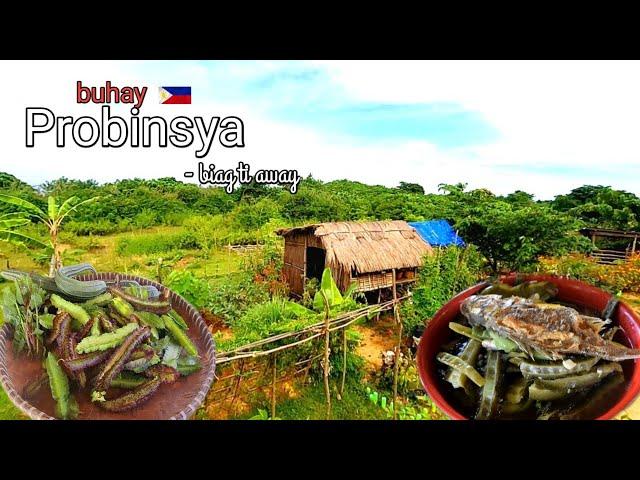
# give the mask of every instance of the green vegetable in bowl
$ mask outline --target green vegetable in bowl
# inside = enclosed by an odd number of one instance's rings
[[[54,353],[48,352],[45,361],[45,367],[49,380],[51,392],[53,397],[56,402],[56,414],[59,418],[66,419],[74,418],[77,414],[77,405],[70,391],[68,378],[58,363],[58,360]]]
[[[119,345],[134,331],[139,327],[136,323],[130,323],[112,332],[106,333],[96,336],[85,337],[76,347],[77,353],[86,353],[107,350],[115,347]]]
[[[108,292],[104,281],[82,281],[75,277],[85,272],[97,273],[89,264],[81,264],[61,269],[51,278],[16,271],[4,272],[6,278],[14,282],[13,286],[4,290],[1,297],[5,321],[14,326],[14,349],[18,352],[25,350],[32,356],[44,357],[41,381],[31,383],[35,386],[25,389],[24,395],[33,394],[40,383],[48,384],[55,403],[55,415],[62,419],[75,418],[79,412],[72,391],[90,397],[94,404],[107,411],[120,412],[139,406],[153,395],[162,384],[174,382],[201,369],[197,348],[187,335],[188,325],[172,308],[165,290],[161,295],[158,288],[127,280],[109,281]],[[124,394],[111,388],[127,390]]]
[[[72,318],[77,322],[73,327],[79,328],[83,325],[89,321],[90,317],[88,313],[79,305],[73,303],[64,299],[56,294],[51,294],[51,302],[57,309],[65,311],[70,314]]]
[[[172,338],[178,342],[185,350],[188,354],[194,356],[198,356],[198,352],[196,347],[191,341],[186,334],[178,325],[171,316],[167,315],[163,315],[162,319],[164,320],[167,329]]]

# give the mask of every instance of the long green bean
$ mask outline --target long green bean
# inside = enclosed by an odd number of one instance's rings
[[[616,372],[623,372],[620,364],[613,362],[593,367],[589,372],[579,375],[575,375],[553,379],[543,379],[537,380],[537,384],[542,387],[547,389],[563,391],[580,390],[594,385],[598,383],[604,378]]]
[[[472,381],[477,385],[481,387],[485,384],[485,379],[471,366],[460,358],[445,352],[441,352],[437,354],[436,359],[442,363],[450,367],[463,373]]]
[[[482,392],[482,396],[477,414],[475,419],[482,420],[491,419],[495,414],[497,410],[499,399],[499,389],[503,373],[503,366],[502,353],[498,351],[489,351],[488,353],[485,377],[485,383]]]
[[[520,370],[525,377],[533,377],[545,379],[553,379],[585,372],[589,371],[600,359],[596,357],[587,357],[589,358],[578,360],[566,360],[562,362],[544,363],[536,363],[524,361],[519,363]]]
[[[459,357],[470,366],[474,367],[481,348],[481,344],[479,341],[471,339],[465,346]],[[467,375],[460,370],[451,368],[445,379],[447,381],[455,388],[463,388],[466,392],[469,388],[469,379]]]
[[[479,341],[481,342],[484,338],[474,335],[471,328],[455,322],[449,322],[449,328],[455,332],[459,334],[469,338],[473,340]]]

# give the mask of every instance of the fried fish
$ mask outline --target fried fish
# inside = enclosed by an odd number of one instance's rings
[[[555,304],[537,303],[532,300],[513,296],[508,298],[497,295],[474,295],[464,300],[461,305],[461,312],[472,326],[478,325],[494,331],[518,344],[525,351],[530,352],[537,350],[546,354],[552,358],[562,358],[562,354],[576,354],[597,357],[612,361],[640,358],[640,349],[632,349],[613,341],[604,338],[599,334],[606,322],[597,318],[583,315],[573,308]]]

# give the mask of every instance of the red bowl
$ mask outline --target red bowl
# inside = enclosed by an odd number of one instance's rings
[[[449,322],[454,321],[459,313],[460,305],[463,300],[487,287],[485,282],[476,285],[456,295],[435,314],[422,335],[418,348],[417,361],[420,378],[425,391],[438,407],[452,419],[463,420],[469,419],[451,405],[445,396],[437,375],[436,356],[442,346],[450,337],[452,332],[448,327]],[[559,290],[558,296],[559,300],[597,311],[603,311],[612,295],[598,288],[576,280],[548,275],[511,275],[501,277],[500,281],[513,285],[516,279],[523,281],[549,281],[555,284]],[[597,420],[612,419],[631,404],[640,392],[640,359],[625,362],[625,371],[628,382],[625,392],[610,409],[597,418]],[[640,318],[626,303],[620,302],[612,321],[621,328],[633,348],[640,348]]]

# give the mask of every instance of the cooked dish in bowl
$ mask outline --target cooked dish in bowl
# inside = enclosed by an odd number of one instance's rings
[[[456,297],[436,315],[421,339],[418,360],[423,384],[436,403],[454,418],[500,419],[580,419],[607,418],[624,403],[633,398],[638,388],[637,379],[632,383],[635,372],[635,359],[640,358],[640,349],[636,348],[618,321],[620,313],[617,300],[606,293],[588,286],[580,293],[580,282],[548,278],[525,281],[514,286],[503,283],[477,287]],[[624,323],[630,325],[627,314]],[[633,332],[637,337],[637,322]]]

